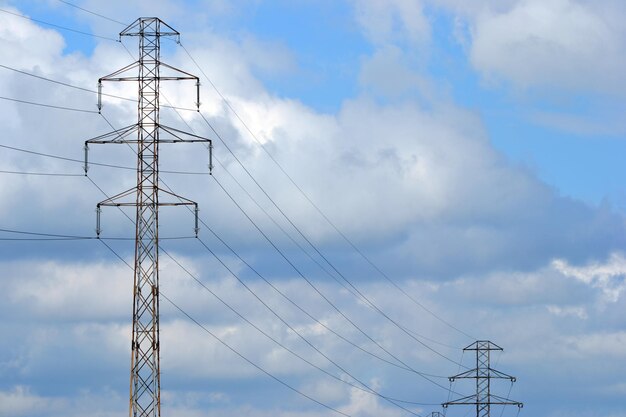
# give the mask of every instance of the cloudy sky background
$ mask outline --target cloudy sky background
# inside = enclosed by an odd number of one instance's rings
[[[266,372],[317,401],[353,417],[428,415],[446,400],[473,393],[471,380],[450,387],[446,378],[472,366],[472,356],[461,349],[477,339],[490,339],[505,349],[493,359],[497,368],[518,378],[509,397],[525,403],[520,416],[625,416],[626,268],[626,175],[621,162],[626,150],[625,106],[626,6],[618,0],[503,0],[219,1],[71,1],[99,16],[58,1],[0,1],[0,66],[0,89],[2,97],[95,112],[97,95],[22,74],[17,70],[95,91],[97,79],[128,64],[137,53],[136,38],[115,42],[124,25],[141,16],[158,16],[182,33],[182,46],[163,40],[163,60],[202,77],[202,113],[162,109],[163,123],[214,139],[216,163],[213,177],[207,175],[207,151],[200,144],[163,145],[161,170],[201,174],[161,173],[164,184],[200,204],[203,224],[199,239],[164,239],[161,256],[162,293],[205,328],[201,328],[165,299],[161,303],[163,415],[323,417],[340,415],[303,397],[260,371],[212,337],[207,330]],[[84,140],[136,121],[136,104],[105,96],[102,114],[48,108],[1,99],[0,178],[0,416],[115,416],[127,414],[132,271],[98,240],[14,241],[38,236],[11,233],[7,230],[94,237],[96,203],[134,185],[134,171],[92,165],[85,179],[81,163],[17,151],[12,147],[82,161]],[[102,217],[103,236],[107,244],[132,265],[134,227],[125,214],[108,207]],[[193,216],[184,208],[162,209],[162,238],[193,237]],[[90,160],[133,168],[135,154],[125,145],[93,146]],[[196,99],[193,82],[164,85],[162,100],[189,109]],[[398,288],[358,254],[293,185],[267,154],[271,155],[321,210]],[[107,83],[105,93],[136,98],[136,85]],[[511,384],[496,381],[493,392],[507,397]],[[516,416],[517,407],[494,408],[493,415]],[[472,409],[452,407],[448,416],[472,415]],[[90,36],[47,25],[42,22],[108,38]],[[366,391],[371,390],[394,400],[405,409]],[[38,176],[31,173],[71,174],[76,176]]]

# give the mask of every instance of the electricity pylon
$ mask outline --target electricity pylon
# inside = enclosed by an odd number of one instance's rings
[[[476,379],[476,394],[441,404],[445,408],[451,405],[475,405],[476,409],[476,417],[490,417],[490,410],[492,405],[514,405],[520,408],[524,405],[521,403],[491,394],[491,379],[509,379],[513,384],[517,379],[514,377],[503,373],[490,367],[490,353],[493,351],[502,351],[503,349],[490,341],[479,340],[463,349],[465,351],[476,351],[476,368],[467,371],[449,378],[450,382],[460,379]]]
[[[163,190],[159,186],[159,147],[160,143],[205,142],[212,148],[210,140],[160,124],[159,111],[160,82],[170,80],[196,80],[197,104],[199,110],[199,78],[161,62],[160,55],[160,37],[174,37],[178,43],[181,34],[159,19],[154,17],[138,19],[120,33],[120,36],[139,36],[139,58],[136,62],[100,79],[98,85],[99,95],[98,106],[101,110],[102,81],[130,81],[138,83],[138,123],[89,140],[85,144],[85,174],[88,168],[87,158],[88,144],[137,144],[137,186],[100,202],[97,206],[97,234],[100,235],[100,214],[102,206],[136,206],[136,227],[133,302],[133,323],[132,330],[129,415],[133,417],[160,417],[160,356],[159,333],[159,206],[186,205],[195,207],[195,233],[198,234],[198,216],[197,203]],[[160,194],[166,194],[173,202],[160,201]],[[132,195],[136,197],[134,201],[126,201]],[[129,136],[136,132],[134,139]]]

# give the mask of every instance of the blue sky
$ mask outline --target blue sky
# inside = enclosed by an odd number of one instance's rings
[[[405,417],[411,413],[348,384],[363,382],[386,396],[414,402],[405,408],[425,417],[450,397],[446,377],[472,365],[471,355],[460,350],[477,338],[491,339],[505,350],[496,357],[498,369],[519,377],[509,396],[526,404],[519,415],[558,417],[625,416],[623,366],[625,358],[626,194],[621,157],[626,151],[622,75],[626,67],[625,6],[618,1],[558,0],[359,0],[117,1],[73,0],[72,4],[125,23],[141,16],[158,16],[181,32],[183,47],[164,42],[163,61],[202,76],[202,113],[162,111],[163,123],[213,138],[217,163],[213,176],[162,173],[161,180],[182,195],[199,202],[203,223],[199,241],[192,238],[193,218],[183,209],[162,209],[161,292],[248,359],[301,392],[351,417]],[[134,171],[93,165],[85,179],[80,163],[15,150],[19,149],[81,160],[83,141],[136,120],[134,103],[105,97],[102,115],[48,108],[2,99],[0,169],[0,307],[0,416],[111,416],[126,412],[132,272],[98,240],[14,241],[29,232],[94,237],[95,205],[105,197],[133,186]],[[0,66],[0,96],[94,112],[96,95],[27,76],[16,70],[91,89],[99,78],[131,62],[128,53],[118,42],[67,31],[6,13],[17,13],[60,26],[115,39],[124,26],[57,1],[1,1]],[[236,415],[302,417],[340,415],[285,388],[238,357],[162,299],[163,414],[183,417]],[[163,171],[206,172],[207,151],[196,145],[162,146]],[[112,249],[132,264],[132,223],[112,208],[103,212],[103,237]],[[125,147],[92,146],[90,160],[132,168],[134,153]],[[399,287],[394,287],[340,236],[264,152],[268,151],[323,213]],[[162,98],[180,107],[191,107],[195,98],[192,84],[164,85]],[[133,98],[137,87],[107,83],[104,92]],[[433,376],[444,388],[397,367],[400,361]],[[455,384],[456,395],[471,393],[471,382]],[[289,353],[283,346],[310,360],[334,379]],[[341,276],[354,284],[367,299],[352,294]],[[466,415],[466,408],[448,408],[449,417]],[[136,39],[124,39],[124,47],[136,54]],[[518,415],[516,407],[495,410],[505,416]],[[499,382],[494,388],[504,397],[511,387]],[[368,307],[369,299],[391,319]],[[76,175],[35,177],[34,173]],[[261,298],[284,322],[258,302]],[[335,361],[324,360],[311,345]]]

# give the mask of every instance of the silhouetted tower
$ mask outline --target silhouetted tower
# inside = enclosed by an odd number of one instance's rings
[[[476,409],[476,417],[490,417],[490,410],[492,405],[514,405],[521,408],[524,404],[491,394],[491,379],[509,379],[513,384],[517,379],[514,377],[503,373],[490,367],[490,355],[492,351],[501,351],[504,349],[489,341],[478,341],[463,349],[465,351],[476,351],[476,368],[467,371],[449,378],[450,382],[460,379],[476,379],[476,394],[442,404],[445,409],[451,405],[475,405]]]
[[[109,143],[122,144],[137,143],[137,185],[98,204],[97,234],[100,235],[100,214],[102,206],[136,206],[136,231],[133,300],[133,323],[132,330],[129,416],[134,417],[160,417],[160,360],[159,329],[159,207],[166,205],[194,205],[196,215],[195,230],[197,236],[198,230],[197,203],[159,188],[159,144],[164,143],[193,142],[207,142],[211,149],[211,141],[161,124],[159,116],[159,104],[160,82],[170,80],[196,80],[197,104],[199,108],[199,78],[163,63],[160,58],[160,37],[174,37],[178,43],[180,34],[158,18],[139,18],[120,33],[120,36],[135,36],[139,38],[139,60],[99,80],[99,93],[104,81],[130,81],[138,83],[138,123],[89,140],[85,144],[85,175],[88,168],[87,157],[88,145]],[[166,194],[173,202],[160,202],[160,194]],[[135,196],[135,201],[124,201],[130,196]],[[101,110],[101,93],[97,104]]]

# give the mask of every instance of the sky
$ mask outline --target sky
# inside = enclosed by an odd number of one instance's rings
[[[477,340],[490,340],[504,350],[492,353],[492,367],[517,378],[492,382],[492,393],[524,403],[524,408],[492,406],[492,415],[547,417],[625,417],[626,371],[626,176],[620,156],[626,154],[625,104],[626,4],[617,0],[187,0],[183,1],[3,0],[0,9],[0,417],[118,416],[128,412],[130,345],[134,239],[133,210],[102,209],[100,240],[96,239],[96,204],[135,185],[135,152],[126,145],[91,145],[87,177],[83,172],[84,141],[136,122],[136,84],[105,82],[102,112],[97,110],[97,80],[137,60],[138,39],[117,35],[138,17],[157,16],[181,33],[181,42],[162,41],[162,61],[201,78],[201,112],[192,111],[196,100],[194,82],[163,82],[161,123],[214,140],[214,170],[208,175],[208,150],[200,144],[163,144],[160,149],[161,186],[200,204],[200,238],[194,238],[194,217],[184,206],[160,210],[161,352],[162,416],[399,417],[445,412],[450,417],[474,415],[473,407],[440,405],[475,392],[472,380],[447,381],[475,365],[474,352],[462,350]]]

